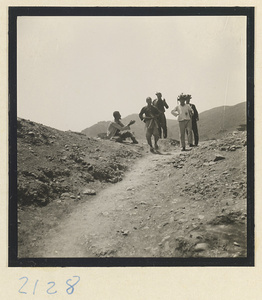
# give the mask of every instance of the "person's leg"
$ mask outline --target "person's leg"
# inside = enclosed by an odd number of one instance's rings
[[[150,151],[153,152],[154,152],[154,149],[153,149],[151,137],[152,137],[152,129],[147,128],[146,131],[146,138],[147,142],[150,147]]]
[[[199,141],[198,129],[197,125],[197,121],[195,120],[193,120],[192,123],[192,129],[194,134],[194,138],[195,146],[197,146]]]
[[[158,134],[160,139],[162,136],[162,129],[161,125],[162,127],[161,122],[161,116],[159,116],[157,120],[158,124]]]
[[[162,117],[162,122],[163,134],[163,138],[167,138],[167,123],[165,114],[163,112]]]
[[[114,140],[115,142],[119,142],[122,143],[123,141],[123,140],[120,133],[118,133],[111,139]]]
[[[188,143],[191,148],[193,146],[192,137],[192,120],[188,120],[187,122],[186,120],[186,124],[185,127],[188,132]]]
[[[129,131],[125,131],[119,135],[122,137],[120,138],[124,139],[133,137],[133,134]]]
[[[133,143],[137,144],[138,142],[134,136],[130,131],[125,131],[124,133],[120,134],[121,139],[124,140],[129,137],[133,142]]]
[[[157,127],[155,126],[153,130],[154,142],[155,149],[158,150],[159,148],[158,144],[157,143],[159,139],[159,132]]]
[[[147,129],[146,132],[146,139],[149,146],[152,147],[152,142],[151,138],[152,134],[150,129]]]
[[[134,136],[132,135],[131,139],[133,143],[134,144],[138,144],[138,142]]]
[[[123,141],[123,139],[119,136],[113,139],[114,140],[117,142],[118,142],[122,143]]]
[[[163,138],[166,138],[167,136],[166,118],[164,113],[161,113],[159,117],[159,128],[160,132],[159,137],[161,138],[162,136],[162,132],[163,134]]]
[[[185,134],[186,124],[185,122],[187,121],[179,121],[180,137],[180,146],[181,146],[184,151],[185,149]]]

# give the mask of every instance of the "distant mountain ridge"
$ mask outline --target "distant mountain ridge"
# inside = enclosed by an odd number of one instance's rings
[[[246,124],[246,102],[242,102],[233,106],[222,106],[210,109],[199,114],[199,120],[198,125],[200,140],[207,140],[220,137],[226,132],[230,132],[238,129],[242,124]],[[131,126],[131,131],[133,131],[138,139],[145,139],[145,125],[139,118],[138,114],[132,114],[122,119],[123,124],[127,124],[130,120],[134,120],[137,122]],[[102,133],[106,133],[108,125],[112,121],[101,121],[81,131],[83,133],[90,137],[96,137]],[[167,119],[168,133],[168,138],[179,139],[179,128],[177,119]]]

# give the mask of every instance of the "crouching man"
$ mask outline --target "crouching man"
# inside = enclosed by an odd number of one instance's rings
[[[107,137],[118,142],[122,142],[127,138],[131,138],[131,139],[134,144],[138,144],[138,142],[134,136],[129,130],[130,130],[130,125],[134,124],[136,122],[132,120],[131,120],[128,125],[125,126],[120,120],[121,120],[121,115],[118,110],[113,113],[114,121],[110,123],[107,130]]]

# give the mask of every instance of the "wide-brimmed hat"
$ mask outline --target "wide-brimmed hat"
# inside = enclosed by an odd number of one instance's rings
[[[156,92],[155,95],[159,95],[162,96],[161,92]]]

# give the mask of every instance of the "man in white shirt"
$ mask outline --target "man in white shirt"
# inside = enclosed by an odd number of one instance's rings
[[[185,134],[187,128],[188,131],[188,142],[191,148],[193,146],[192,143],[192,128],[191,117],[194,113],[194,112],[191,107],[187,104],[185,104],[186,99],[187,95],[185,95],[181,94],[177,99],[180,103],[180,105],[176,106],[171,112],[171,114],[179,118],[177,118],[179,122],[180,136],[180,142],[182,149],[182,151],[186,151],[185,138]]]

